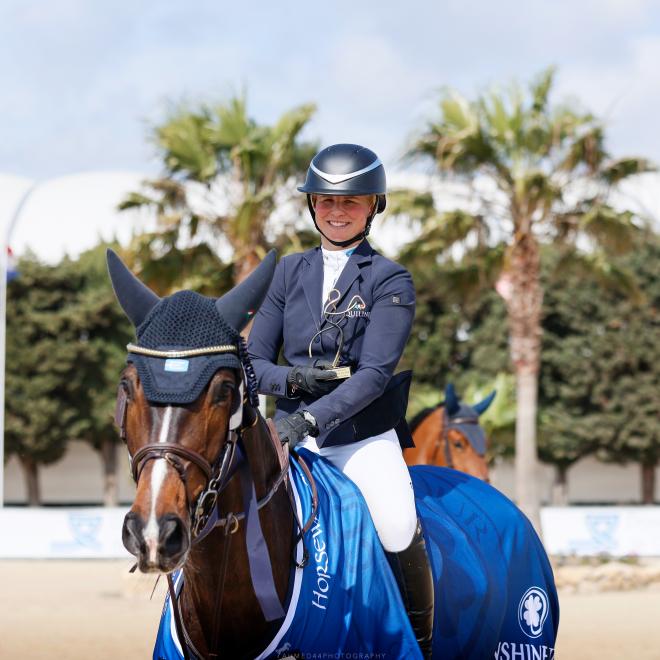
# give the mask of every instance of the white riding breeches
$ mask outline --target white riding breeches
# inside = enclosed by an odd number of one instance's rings
[[[366,501],[370,513],[383,547],[389,552],[399,552],[408,547],[415,533],[417,521],[413,489],[408,469],[404,461],[396,432],[392,429],[382,434],[349,444],[319,448],[314,438],[308,437],[298,445],[320,455],[331,462],[357,485]]]

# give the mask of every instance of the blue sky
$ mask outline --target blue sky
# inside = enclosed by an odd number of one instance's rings
[[[220,100],[246,87],[250,111],[257,120],[269,122],[296,104],[313,101],[319,108],[305,135],[324,144],[343,141],[362,142],[380,153],[391,168],[411,135],[432,111],[438,88],[449,85],[470,96],[491,85],[517,79],[525,81],[551,63],[559,67],[556,98],[574,97],[608,122],[609,149],[616,155],[641,154],[660,161],[660,72],[660,3],[649,0],[499,0],[408,1],[385,7],[383,2],[275,3],[178,2],[62,0],[53,1],[3,0],[0,10],[0,70],[2,133],[0,144],[0,172],[40,179],[91,170],[129,170],[156,174],[159,166],[147,138],[150,126],[161,120],[172,103]]]

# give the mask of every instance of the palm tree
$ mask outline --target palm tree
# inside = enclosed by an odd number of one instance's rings
[[[144,182],[145,191],[130,193],[120,205],[121,209],[148,207],[155,209],[158,217],[159,232],[142,237],[147,241],[149,254],[159,256],[174,251],[181,238],[186,242],[202,239],[215,251],[224,239],[232,251],[234,283],[242,281],[258,263],[267,249],[266,229],[269,218],[277,206],[286,203],[287,185],[293,177],[301,177],[316,150],[316,145],[300,141],[300,134],[316,110],[313,104],[299,106],[283,114],[273,126],[261,125],[248,116],[245,96],[237,96],[220,105],[195,109],[185,107],[175,110],[164,124],[155,128],[153,137],[164,166],[164,173],[160,178]],[[138,251],[144,253],[144,244]]]
[[[469,195],[462,209],[440,213],[432,195],[403,191],[393,197],[392,208],[422,221],[422,236],[411,249],[421,258],[450,261],[458,243],[462,255],[456,281],[473,285],[494,284],[506,303],[511,357],[515,370],[517,404],[515,442],[516,495],[518,504],[540,531],[539,495],[536,491],[537,448],[536,443],[537,404],[543,289],[540,278],[540,246],[548,242],[565,248],[561,267],[578,262],[612,279],[610,254],[627,249],[639,225],[631,212],[618,212],[608,204],[608,193],[625,178],[654,168],[642,158],[611,159],[605,150],[603,125],[592,115],[569,104],[551,105],[549,101],[555,70],[547,69],[531,85],[527,96],[517,83],[504,92],[495,90],[470,101],[450,90],[441,93],[438,117],[428,121],[408,152],[413,159],[432,159],[442,176],[454,176],[469,185]]]

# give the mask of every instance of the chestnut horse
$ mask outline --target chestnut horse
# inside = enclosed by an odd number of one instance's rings
[[[484,432],[478,422],[478,418],[489,406],[495,395],[494,391],[480,403],[470,406],[462,403],[457,396],[452,384],[448,384],[445,391],[445,402],[420,412],[411,420],[410,427],[416,447],[404,450],[404,457],[407,465],[433,465],[453,468],[489,482],[488,467],[485,457],[486,441]]]
[[[271,423],[264,421],[257,410],[256,383],[240,332],[265,295],[274,270],[274,254],[269,255],[247,279],[217,301],[186,290],[161,299],[141,283],[110,250],[107,263],[117,298],[136,329],[137,343],[128,345],[128,363],[121,376],[114,419],[127,446],[137,491],[122,528],[123,541],[142,572],[167,573],[170,599],[162,617],[154,657],[169,659],[283,657],[293,651],[305,654],[329,650],[329,657],[371,650],[374,657],[421,657],[394,580],[359,491],[327,462],[302,450],[292,471]],[[553,657],[559,606],[549,561],[532,526],[508,499],[478,479],[440,468],[418,467],[410,470],[435,578],[434,655],[439,658],[500,657],[511,652],[531,657]],[[307,618],[294,626],[284,607],[304,573],[313,585],[296,603]],[[305,506],[291,499],[295,479],[306,487]],[[295,635],[303,630],[324,634],[324,647]],[[285,625],[291,625],[293,647],[278,637]],[[330,604],[347,605],[350,601],[357,609],[330,612]],[[324,474],[334,480],[330,490],[318,478]],[[341,527],[341,516],[350,516],[351,526]],[[457,417],[455,424],[472,424]]]

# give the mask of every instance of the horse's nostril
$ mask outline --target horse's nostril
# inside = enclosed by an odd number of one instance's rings
[[[140,517],[134,512],[129,512],[125,517],[122,532],[122,541],[127,550],[132,554],[137,556],[141,548],[144,544],[142,533],[143,523]]]
[[[180,554],[187,549],[188,539],[183,523],[179,517],[171,515],[167,515],[162,518],[160,522],[160,541],[161,551],[165,556],[172,557]]]

